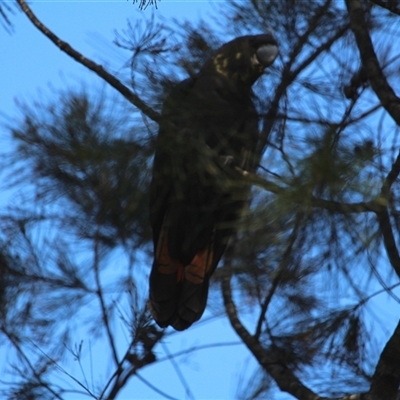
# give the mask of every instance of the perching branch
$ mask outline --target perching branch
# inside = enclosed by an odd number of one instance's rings
[[[312,207],[322,208],[332,212],[336,212],[344,214],[372,212],[377,213],[383,211],[386,201],[384,198],[379,197],[371,201],[365,202],[360,202],[348,203],[322,199],[314,196],[310,196],[308,204]],[[284,188],[273,182],[267,180],[257,175],[236,167],[236,171],[240,173],[245,180],[252,185],[262,188],[269,192],[276,194],[283,194],[288,192],[291,188]]]
[[[33,24],[47,37],[61,50],[70,56],[76,61],[95,73],[120,93],[131,103],[139,109],[152,120],[156,122],[160,121],[160,115],[147,105],[133,92],[113,75],[108,72],[100,65],[84,56],[73,48],[67,43],[63,41],[44,25],[39,20],[34,14],[24,0],[17,0],[22,10]]]

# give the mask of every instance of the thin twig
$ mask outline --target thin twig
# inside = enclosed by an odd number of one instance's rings
[[[318,48],[308,57],[293,71],[291,69],[295,61],[303,48],[308,42],[309,37],[313,31],[317,28],[319,20],[324,16],[332,1],[326,0],[316,12],[313,17],[309,20],[308,26],[304,33],[299,38],[292,51],[289,55],[289,60],[284,67],[281,76],[281,81],[276,89],[274,97],[270,103],[269,110],[263,120],[263,126],[256,152],[257,157],[261,157],[264,149],[269,139],[270,134],[275,123],[275,118],[278,113],[281,100],[286,94],[288,88],[293,82],[300,72],[309,66],[311,62],[315,60],[322,52],[330,48],[336,40],[343,36],[349,27],[347,24],[337,29],[334,35],[330,38]]]
[[[99,242],[96,238],[94,246],[94,257],[93,266],[95,278],[96,286],[96,293],[99,300],[101,309],[103,322],[106,330],[107,335],[110,345],[115,364],[119,366],[119,359],[114,340],[110,327],[108,314],[107,309],[105,304],[103,292],[100,279],[100,267],[99,246]]]
[[[382,289],[381,289],[362,299],[360,301],[355,307],[354,309],[356,310],[356,309],[361,307],[367,303],[368,301],[377,296],[381,294],[390,292],[399,287],[400,285],[400,283],[397,283],[390,286],[387,286]]]
[[[1,330],[4,334],[9,340],[16,349],[20,355],[24,360],[28,366],[32,373],[35,378],[40,385],[40,387],[42,387],[49,391],[55,398],[62,400],[62,397],[56,392],[52,389],[48,383],[43,381],[40,375],[40,374],[37,373],[37,369],[31,363],[29,358],[22,349],[17,340],[15,340],[14,336],[11,334],[3,327]]]
[[[170,396],[153,385],[148,381],[142,377],[142,376],[137,373],[136,374],[137,378],[140,380],[153,390],[167,399],[172,400],[178,400],[177,398]]]
[[[389,11],[400,16],[400,4],[398,1],[394,0],[395,1],[381,0],[371,0],[374,4],[388,10]]]
[[[178,376],[178,377],[186,391],[186,394],[189,398],[194,400],[195,398],[183,374],[173,356],[172,358],[170,353],[167,347],[164,343],[161,343],[162,348],[169,358],[170,361]]]
[[[288,265],[289,260],[293,247],[298,236],[298,232],[300,227],[300,223],[303,219],[303,215],[298,215],[296,219],[295,225],[289,239],[289,242],[283,254],[282,259],[278,267],[276,276],[273,280],[271,288],[268,293],[262,306],[256,329],[254,336],[255,338],[259,339],[262,329],[262,325],[266,317],[266,313],[273,296],[276,291],[281,280],[282,275],[285,271]]]
[[[46,354],[43,350],[38,347],[35,343],[31,341],[31,342],[35,347],[38,351],[39,351],[50,361],[63,373],[78,385],[81,387],[85,390],[85,394],[89,395],[95,399],[97,399],[97,396],[93,393],[92,393],[88,387],[88,385],[86,386],[71,374],[53,359]]]
[[[322,208],[332,212],[337,212],[345,214],[352,213],[359,213],[372,212],[376,213],[382,211],[386,202],[380,197],[374,200],[367,202],[357,202],[351,203],[339,202],[331,200],[327,200],[311,196],[308,204],[312,207]],[[291,190],[290,188],[285,188],[273,182],[267,180],[253,173],[243,170],[239,167],[235,167],[236,171],[241,174],[243,178],[249,183],[255,186],[265,189],[266,191],[280,195],[283,195]]]
[[[226,347],[234,346],[243,345],[242,341],[238,341],[234,342],[225,342],[215,343],[198,346],[191,347],[187,349],[179,351],[179,352],[168,355],[166,357],[160,358],[157,359],[157,362],[161,362],[168,361],[172,358],[176,358],[185,355],[193,353],[193,352],[211,348],[215,348]]]
[[[137,375],[138,370],[156,361],[155,357],[152,352],[147,352],[144,356],[139,358],[136,354],[131,354],[132,342],[127,351],[119,364],[117,369],[112,376],[106,386],[103,390],[100,398],[102,398],[107,388],[110,384],[113,379],[115,382],[109,393],[107,397],[108,400],[114,400],[121,389],[128,381],[132,376]],[[131,362],[132,367],[123,369],[122,366],[125,361]]]

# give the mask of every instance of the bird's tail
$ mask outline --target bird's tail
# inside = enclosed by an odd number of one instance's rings
[[[218,260],[214,257],[212,240],[206,248],[198,251],[189,264],[185,265],[178,260],[171,258],[168,248],[168,236],[166,230],[162,229],[158,242],[154,261],[150,277],[150,309],[154,318],[160,327],[165,327],[171,325],[177,330],[182,330],[186,329],[201,317],[206,306],[208,294],[209,278],[214,270]]]

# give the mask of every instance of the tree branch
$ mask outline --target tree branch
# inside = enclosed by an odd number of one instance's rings
[[[262,368],[274,379],[281,390],[285,392],[289,393],[298,399],[305,400],[324,400],[313,392],[299,380],[287,365],[269,350],[264,349],[258,340],[248,332],[241,322],[238,316],[236,307],[233,301],[230,283],[231,275],[229,265],[225,265],[222,280],[222,291],[224,303],[230,323],[240,338],[257,360]]]
[[[386,78],[383,73],[378,61],[369,33],[364,16],[364,11],[360,0],[345,0],[350,19],[351,26],[360,54],[363,67],[371,84],[371,86],[381,102],[383,106],[391,116],[396,123],[396,124],[400,126],[400,98],[396,96],[396,95],[392,88],[388,83]]]
[[[160,115],[147,105],[134,93],[118,79],[113,75],[108,72],[100,65],[87,58],[73,48],[67,43],[63,41],[44,25],[40,21],[34,14],[24,0],[16,0],[24,13],[34,25],[38,29],[56,45],[61,50],[71,57],[76,61],[95,73],[120,93],[131,103],[139,109],[146,115],[155,122],[159,122],[160,118]]]
[[[400,151],[395,161],[392,165],[392,167],[385,180],[382,186],[381,193],[382,197],[388,198],[390,194],[390,191],[391,187],[400,174]]]
[[[400,358],[400,321],[397,326],[394,333],[387,343],[382,353],[373,376],[369,392],[363,393],[344,395],[343,397],[330,399],[326,397],[320,397],[303,384],[279,356],[274,353],[273,349],[264,349],[256,336],[252,336],[243,325],[239,318],[236,307],[233,301],[230,281],[231,277],[229,265],[229,254],[226,263],[223,269],[222,280],[222,291],[225,308],[230,322],[233,328],[240,338],[257,360],[262,368],[273,378],[281,390],[291,394],[291,395],[300,400],[383,400],[396,400],[400,394],[398,390],[400,383],[400,365],[398,361]]]
[[[132,342],[116,367],[116,369],[107,382],[98,398],[100,400],[104,399],[111,400],[115,399],[120,391],[125,385],[132,376],[136,375],[138,370],[156,361],[155,357],[151,351],[145,353],[143,357],[139,357],[136,353],[131,353],[133,346],[133,342]],[[123,365],[127,360],[132,366],[123,369]],[[105,398],[107,392],[110,387],[109,394]],[[111,386],[112,381],[113,385]]]
[[[386,206],[383,211],[377,213],[378,223],[379,221],[379,226],[383,239],[384,244],[390,263],[398,276],[400,277],[400,256],[397,248],[396,243],[391,225],[389,213]]]
[[[373,376],[370,389],[365,396],[366,400],[378,400],[382,399],[389,400],[396,400],[398,395],[398,390],[400,383],[400,322],[399,322],[393,334],[386,344],[386,345],[382,352]]]
[[[354,213],[360,213],[371,212],[378,213],[384,210],[386,203],[386,201],[380,197],[371,201],[365,202],[360,202],[348,203],[322,199],[314,196],[310,196],[308,204],[312,207],[322,208],[332,212],[336,212],[345,214]],[[236,167],[236,171],[242,175],[243,179],[252,185],[262,188],[269,192],[279,195],[287,193],[290,189],[284,188],[273,182],[267,180],[255,174]]]
[[[387,206],[383,206],[381,211],[377,212],[377,218],[379,223],[379,227],[382,235],[385,248],[388,255],[389,261],[398,276],[400,277],[400,257],[393,231],[391,224],[389,212]],[[381,198],[386,198],[387,200],[390,196],[391,187],[397,178],[400,173],[400,152],[395,162],[393,163],[392,168],[386,177],[381,189]]]
[[[297,67],[292,71],[291,69],[297,57],[303,48],[308,42],[309,37],[317,27],[319,21],[326,12],[331,4],[333,0],[327,0],[320,7],[310,20],[307,28],[304,33],[300,36],[297,42],[289,56],[289,60],[284,66],[281,77],[281,81],[277,88],[273,99],[270,104],[269,110],[266,114],[263,120],[263,125],[256,151],[256,155],[261,158],[261,155],[266,145],[277,116],[281,99],[285,96],[287,89],[301,72],[324,51],[330,48],[334,42],[340,38],[349,28],[347,24],[339,28],[332,37],[331,37],[318,48]]]

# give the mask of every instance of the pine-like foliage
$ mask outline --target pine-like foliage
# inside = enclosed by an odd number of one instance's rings
[[[381,308],[399,310],[400,243],[399,134],[400,117],[399,50],[397,42],[400,25],[399,8],[386,1],[281,0],[222,3],[217,25],[209,20],[166,23],[152,16],[147,22],[129,22],[127,28],[118,32],[114,43],[127,51],[128,63],[117,75],[133,95],[119,98],[108,91],[67,90],[51,94],[50,99],[20,104],[20,117],[7,123],[4,129],[10,134],[11,148],[2,157],[2,189],[10,199],[0,213],[0,320],[1,344],[8,349],[9,371],[19,378],[3,392],[5,398],[62,398],[67,390],[55,377],[66,376],[65,360],[72,356],[86,370],[89,338],[106,346],[113,372],[104,380],[88,384],[85,376],[79,380],[81,389],[92,398],[116,398],[126,383],[144,367],[157,362],[159,350],[170,333],[157,330],[147,311],[147,278],[151,248],[147,206],[148,190],[159,113],[166,95],[177,82],[195,73],[215,48],[236,36],[272,30],[280,47],[280,57],[253,89],[259,117],[258,172],[242,178],[252,185],[251,196],[222,263],[214,275],[208,315],[225,316],[260,368],[246,385],[241,382],[237,397],[245,399],[271,399],[281,390],[296,399],[335,398],[367,392],[362,398],[396,400],[400,379],[400,330],[397,319],[387,318]],[[151,108],[153,114],[139,104],[135,95]],[[142,8],[154,2],[140,2]]]

